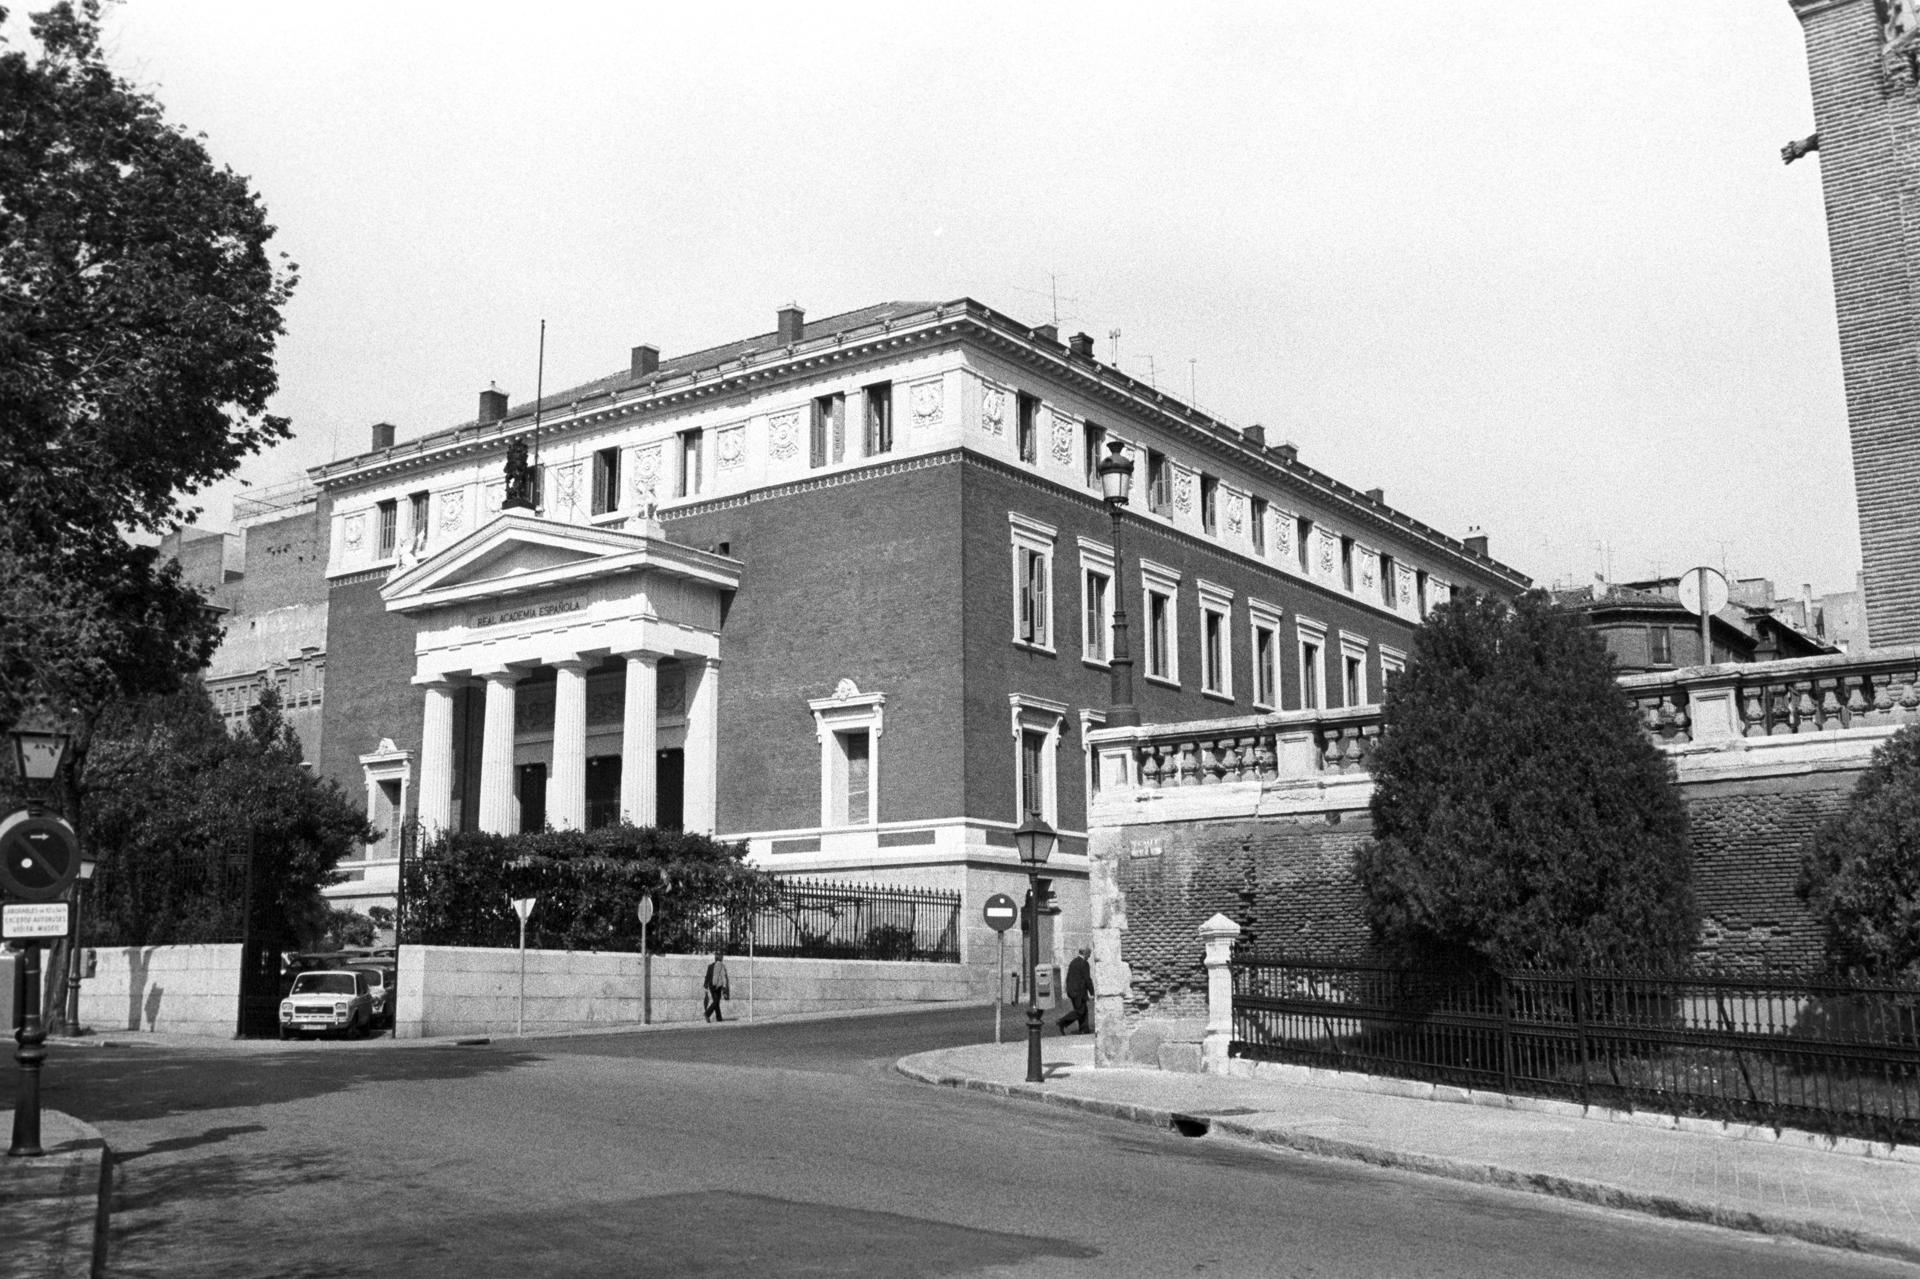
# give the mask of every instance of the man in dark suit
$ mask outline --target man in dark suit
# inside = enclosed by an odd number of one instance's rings
[[[1061,1034],[1066,1034],[1069,1023],[1078,1023],[1078,1034],[1091,1032],[1090,1000],[1094,993],[1089,957],[1091,949],[1082,947],[1068,966],[1065,982],[1065,992],[1072,1005],[1073,1011],[1057,1021]]]

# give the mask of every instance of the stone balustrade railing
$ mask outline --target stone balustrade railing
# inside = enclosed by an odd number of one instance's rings
[[[1670,746],[1834,732],[1850,728],[1897,727],[1920,719],[1920,646],[1871,651],[1857,656],[1842,654],[1765,663],[1724,665],[1624,676],[1620,682],[1639,707],[1643,729],[1657,742]]]
[[[1380,707],[1370,705],[1338,710],[1275,713],[1127,729],[1100,729],[1089,734],[1103,788],[1152,790],[1366,773],[1371,752],[1380,730]]]
[[[1639,708],[1643,729],[1658,744],[1674,748],[1751,738],[1838,732],[1843,729],[1902,725],[1920,719],[1920,646],[1765,663],[1720,665],[1622,677],[1620,682]],[[1236,783],[1329,779],[1365,774],[1381,727],[1381,707],[1372,705],[1333,710],[1280,712],[1212,720],[1095,730],[1088,735],[1102,789],[1162,790]]]

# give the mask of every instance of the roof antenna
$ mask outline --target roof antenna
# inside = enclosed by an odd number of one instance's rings
[[[534,448],[532,465],[534,475],[539,476],[540,456],[540,433],[543,402],[544,352],[546,322],[542,317],[540,324],[536,384],[536,398],[533,437]],[[539,496],[544,497],[544,482],[540,486],[543,491]]]

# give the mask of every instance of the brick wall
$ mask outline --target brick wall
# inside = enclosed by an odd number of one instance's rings
[[[358,756],[374,751],[383,737],[390,737],[400,749],[413,751],[417,779],[424,698],[410,683],[415,669],[415,624],[413,619],[386,611],[379,593],[386,574],[373,573],[345,579],[330,590],[328,610],[327,680],[320,766],[322,774],[338,782],[350,797],[360,798],[366,787]]]
[[[1257,813],[1274,800],[1254,786],[1236,785],[1207,790],[1230,815],[1197,821],[1191,808],[1181,820],[1097,826],[1091,840],[1096,860],[1110,866],[1119,901],[1109,918],[1125,921],[1116,941],[1130,980],[1123,1008],[1131,1025],[1189,1024],[1205,1014],[1206,984],[1198,928],[1214,914],[1224,914],[1242,927],[1244,945],[1271,950],[1355,953],[1369,945],[1361,895],[1352,871],[1353,851],[1371,835],[1371,818],[1352,796],[1314,812],[1309,801],[1268,817]],[[1844,804],[1875,741],[1862,741],[1841,758],[1754,773],[1746,778],[1687,776],[1683,760],[1681,794],[1689,815],[1696,895],[1702,914],[1699,955],[1729,966],[1794,968],[1818,964],[1821,936],[1795,892],[1802,856],[1815,825]]]
[[[1797,5],[1804,27],[1815,117],[1821,139],[1817,162],[1824,196],[1862,543],[1869,638],[1875,648],[1920,642],[1920,381],[1913,376],[1912,338],[1920,312],[1920,90],[1881,68],[1882,37],[1872,0]]]

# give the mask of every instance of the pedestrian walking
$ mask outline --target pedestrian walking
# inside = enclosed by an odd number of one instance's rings
[[[723,952],[716,952],[713,961],[706,970],[703,984],[705,993],[705,1019],[710,1022],[723,1022],[722,1001],[730,998],[729,980]]]
[[[1066,1034],[1068,1023],[1077,1023],[1081,1035],[1092,1030],[1090,1003],[1094,990],[1089,959],[1090,949],[1083,946],[1069,965],[1065,981],[1065,992],[1072,1005],[1072,1011],[1058,1020],[1059,1033]]]

